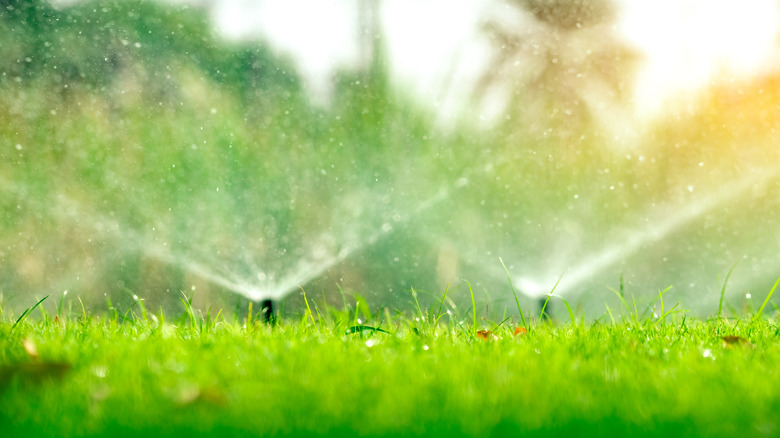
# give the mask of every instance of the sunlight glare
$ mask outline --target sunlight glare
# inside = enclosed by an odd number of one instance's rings
[[[721,79],[728,80],[753,74],[770,67],[771,55],[777,48],[780,8],[777,2],[769,0],[757,0],[749,2],[736,2],[724,0],[691,0],[685,1],[661,0],[654,2],[638,2],[624,1],[624,9],[620,29],[626,37],[643,55],[644,61],[638,73],[635,98],[638,112],[643,114],[654,113],[672,96],[696,91],[710,82]]]

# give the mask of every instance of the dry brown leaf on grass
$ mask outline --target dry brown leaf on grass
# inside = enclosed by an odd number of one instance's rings
[[[37,362],[13,364],[0,367],[0,384],[16,377],[26,382],[37,383],[47,380],[59,380],[63,378],[72,367],[69,363],[61,362],[45,362]]]
[[[179,405],[189,405],[195,403],[205,403],[213,405],[224,405],[227,401],[225,396],[219,389],[212,387],[202,387],[196,384],[183,384],[168,391],[171,399]]]
[[[755,345],[748,340],[738,336],[732,335],[730,336],[726,336],[721,338],[723,346],[726,348],[742,347],[745,348],[756,349]]]
[[[35,343],[29,338],[25,338],[22,343],[23,348],[29,357],[35,361],[39,360],[39,355]]]
[[[31,362],[13,363],[0,366],[0,386],[8,382],[12,379],[17,378],[25,382],[38,383],[48,379],[59,380],[63,378],[72,367],[70,363],[55,361],[41,360],[35,342],[30,338],[25,338],[22,342],[22,346]]]
[[[477,337],[478,337],[483,340],[487,341],[492,340],[497,340],[498,338],[492,331],[486,330],[481,330],[476,332]]]
[[[516,327],[516,329],[514,331],[514,336],[522,335],[526,335],[527,333],[527,329],[524,327]]]

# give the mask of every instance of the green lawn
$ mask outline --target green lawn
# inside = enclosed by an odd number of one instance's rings
[[[137,314],[94,316],[83,314],[52,316],[36,310],[14,326],[19,316],[3,315],[0,330],[0,428],[3,436],[311,436],[315,435],[424,436],[780,436],[780,347],[775,319],[757,318],[693,320],[677,313],[662,320],[631,315],[612,321],[570,323],[527,321],[528,333],[514,333],[522,323],[508,319],[501,325],[480,319],[474,328],[471,312],[463,319],[433,310],[405,315],[384,311],[361,323],[349,310],[319,309],[312,303],[313,312],[300,317],[281,317],[276,327],[244,319],[188,309],[179,320],[162,322],[139,306]],[[441,314],[437,325],[430,321]]]
[[[743,310],[724,302],[728,273],[716,315],[697,320],[677,307],[647,304],[656,286],[684,285],[674,291],[697,312],[711,312],[701,296],[722,284],[710,276],[743,259],[730,300],[761,288],[775,276],[778,198],[777,88],[777,79],[714,86],[696,107],[671,112],[645,127],[637,139],[610,136],[596,121],[563,126],[538,105],[558,98],[534,85],[500,121],[483,126],[473,106],[454,114],[448,127],[431,107],[393,80],[380,49],[370,68],[338,71],[328,105],[313,104],[292,63],[261,43],[229,44],[216,37],[204,9],[142,1],[87,0],[57,9],[44,0],[29,0],[0,14],[0,313],[0,436],[409,436],[590,436],[780,436],[780,392],[777,308],[756,310],[748,299]],[[507,271],[557,276],[568,272],[659,229],[658,239],[609,269],[578,269],[603,279],[568,295],[577,311],[554,304],[564,319],[495,317],[496,308],[534,305],[535,299],[501,292]],[[202,306],[227,307],[254,285],[287,306],[275,328],[241,314],[181,306],[177,291],[197,292]],[[480,278],[478,301],[462,287],[451,291],[452,301],[425,300],[414,312],[376,311],[361,298],[339,310],[325,304],[360,291],[383,306],[405,308],[409,287],[435,291],[462,278]],[[622,273],[619,280],[620,314],[601,285],[614,283],[627,266],[626,287],[638,294],[639,305],[625,301]],[[716,197],[754,172],[764,176],[748,196]],[[20,313],[41,290],[80,296],[63,304],[50,299],[28,314]],[[323,294],[317,306],[278,285],[297,284]],[[511,262],[508,270],[498,269],[498,255]],[[106,312],[87,311],[107,299]]]

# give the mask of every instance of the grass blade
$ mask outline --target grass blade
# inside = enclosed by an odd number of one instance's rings
[[[665,312],[664,313],[662,309],[662,314],[659,318],[659,319],[654,322],[654,324],[657,324],[665,320],[666,317],[674,312],[674,311],[679,305],[679,303],[676,303],[672,308]]]
[[[614,289],[614,288],[607,286],[607,289],[611,291],[620,299],[621,303],[626,310],[626,312],[630,314],[631,310],[629,305],[624,296],[620,291]]]
[[[440,303],[439,309],[438,309],[435,320],[434,321],[434,325],[438,324],[438,322],[442,316],[442,312],[443,304],[445,301],[447,296],[449,285],[447,285],[445,289],[444,294]]]
[[[46,296],[39,300],[36,304],[29,308],[25,310],[12,326],[11,331],[13,331],[18,324],[28,315],[44,301],[50,296],[46,294]]]
[[[576,326],[577,325],[576,318],[573,311],[565,298],[558,296],[563,302],[568,312],[572,325],[572,326]]]
[[[632,299],[634,307],[634,316],[635,322],[637,326],[640,325],[640,317],[637,306],[636,301],[634,296],[632,294]]]
[[[615,319],[609,306],[605,303],[606,309],[609,316],[611,320],[612,325],[614,326],[616,323]]]
[[[62,315],[63,305],[65,297],[67,294],[67,290],[64,290],[62,294],[57,307],[57,318],[61,320],[62,319]]]
[[[561,280],[563,276],[563,274],[561,274],[545,300],[542,307],[539,320],[540,320],[541,322],[544,317],[546,308],[548,303],[554,292]]]
[[[307,316],[311,319],[313,325],[317,328],[317,325],[312,312],[304,289],[299,284],[299,288],[301,289],[303,296],[304,302],[306,306],[306,313],[304,316],[304,320],[305,320]]]
[[[754,315],[753,320],[754,321],[758,320],[760,318],[763,311],[765,307],[771,298],[775,290],[780,282],[780,278],[779,276],[757,313]]]
[[[737,264],[734,264],[726,276],[721,290],[717,318],[719,321],[722,317],[722,312],[725,293],[728,281]]]
[[[510,274],[509,274],[508,270],[503,261],[499,256],[499,260],[506,273],[510,288],[514,296],[516,303],[521,319],[522,325],[528,330],[529,328],[523,313],[516,291],[513,286]]]
[[[639,315],[643,319],[649,316],[650,320],[654,316],[656,302],[660,301],[663,308],[663,295],[674,287],[670,285],[662,291],[659,291],[659,295],[654,298],[647,304],[643,310]],[[635,301],[634,297],[631,298]]]
[[[420,320],[422,326],[425,322],[425,318],[420,306],[419,303],[416,290],[413,288],[411,288],[411,293],[413,297],[415,306],[417,310]]]
[[[472,287],[468,281],[465,282],[468,286],[470,293],[472,304],[473,321],[472,332],[473,336],[476,336],[477,326],[477,317],[475,301],[474,295]]]
[[[510,316],[511,317],[506,317],[493,328],[494,331],[496,331],[505,323],[512,317]]]
[[[196,321],[194,313],[192,307],[192,298],[188,298],[184,292],[180,291],[183,297],[184,298],[179,298],[183,304],[185,308],[185,312],[190,321],[190,328],[194,330],[196,327]],[[250,306],[252,305],[250,300]],[[251,307],[250,307],[250,311],[251,311]]]
[[[85,323],[87,320],[87,313],[83,302],[79,295],[77,295],[78,300],[81,306],[82,312],[82,323]]]

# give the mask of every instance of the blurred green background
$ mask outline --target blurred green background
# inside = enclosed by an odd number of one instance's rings
[[[136,1],[85,1],[57,8],[42,0],[0,1],[0,289],[3,309],[22,309],[44,295],[79,297],[94,308],[105,308],[107,298],[126,309],[140,296],[150,308],[178,308],[182,291],[199,306],[231,309],[248,299],[279,298],[290,313],[301,309],[300,285],[313,298],[340,304],[342,293],[364,295],[372,306],[406,307],[413,288],[422,292],[423,304],[433,303],[447,288],[454,303],[470,306],[465,279],[474,285],[480,311],[495,315],[516,309],[499,256],[504,260],[528,308],[562,276],[559,293],[594,318],[619,302],[609,288],[622,287],[646,301],[671,284],[675,299],[696,313],[713,314],[725,273],[738,262],[729,287],[729,305],[741,309],[752,304],[744,294],[763,297],[780,271],[778,212],[778,124],[780,120],[780,75],[767,74],[747,80],[714,83],[687,106],[666,108],[661,115],[641,121],[634,136],[619,136],[603,120],[619,125],[633,102],[629,86],[641,57],[623,41],[607,32],[615,18],[610,2],[517,1],[508,3],[543,25],[534,54],[511,30],[487,21],[482,32],[496,45],[494,53],[455,122],[443,127],[433,109],[391,78],[384,36],[373,39],[370,63],[340,70],[332,79],[333,93],[327,104],[314,103],[293,63],[261,42],[227,42],[218,36],[205,10],[191,5]],[[501,118],[481,123],[474,110],[496,93],[506,98]],[[588,43],[587,54],[570,49]]]

